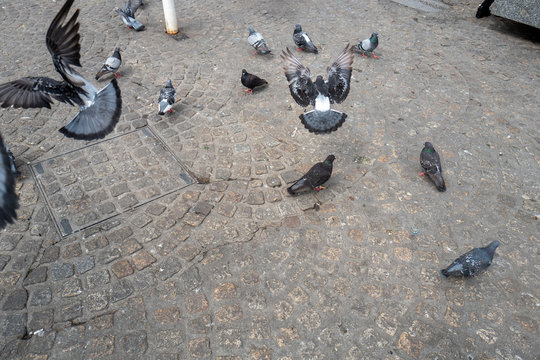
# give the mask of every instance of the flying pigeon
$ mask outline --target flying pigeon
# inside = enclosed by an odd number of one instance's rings
[[[486,269],[486,268],[490,266],[497,247],[500,245],[500,241],[493,241],[488,246],[481,248],[475,248],[464,254],[452,262],[447,268],[440,271],[443,276],[448,277],[452,276],[456,277],[460,277],[462,276],[467,277],[475,275]]]
[[[357,51],[362,52],[362,56],[366,57],[365,52],[371,53],[373,58],[379,58],[372,52],[377,48],[378,44],[378,34],[379,33],[376,32],[372,33],[370,38],[365,39],[357,44],[355,48]]]
[[[315,190],[319,191],[326,188],[321,185],[330,179],[332,172],[333,166],[333,162],[335,159],[335,155],[328,155],[324,162],[320,162],[316,164],[300,179],[287,189],[289,194],[294,195],[300,192],[303,192],[311,190]]]
[[[103,65],[96,75],[95,78],[97,80],[102,76],[108,73],[113,73],[116,78],[120,78],[117,72],[122,62],[120,51],[121,51],[119,47],[116,47],[112,56],[108,57]]]
[[[269,83],[267,81],[255,75],[248,73],[244,68],[242,71],[241,81],[242,85],[243,85],[249,89],[245,89],[245,91],[251,93],[249,94],[253,94],[253,89],[257,87],[262,86]]]
[[[348,44],[331,66],[327,68],[328,79],[324,81],[322,76],[319,75],[313,83],[310,77],[310,70],[301,64],[288,48],[286,53],[284,50],[281,56],[285,62],[284,71],[289,84],[291,94],[295,101],[301,106],[306,107],[311,104],[314,109],[299,116],[302,123],[310,132],[321,133],[328,133],[336,130],[342,125],[346,118],[347,114],[331,109],[331,104],[344,102],[350,90],[350,82],[354,55],[352,49]]]
[[[176,100],[176,91],[172,85],[171,79],[168,79],[164,88],[161,89],[158,100],[159,111],[158,114],[163,115],[167,112],[173,112],[172,107]]]
[[[419,172],[419,176],[428,175],[435,184],[437,188],[440,192],[446,191],[445,181],[442,176],[442,169],[439,155],[430,142],[425,142],[424,147],[421,152],[420,157],[420,163],[425,172]]]
[[[17,217],[15,210],[19,207],[18,201],[18,197],[15,192],[15,178],[17,171],[15,167],[13,156],[4,142],[0,133],[0,229],[4,229],[7,223],[12,223]]]
[[[135,13],[139,7],[143,6],[142,0],[136,0],[132,2],[131,0],[127,0],[124,6],[124,9],[116,8],[116,9],[125,25],[129,28],[137,31],[141,31],[145,29],[145,26],[137,20],[135,18]]]
[[[317,48],[313,43],[308,35],[305,31],[303,31],[301,26],[297,24],[294,31],[293,36],[294,43],[298,46],[298,50],[300,51],[302,50],[307,52],[311,52],[316,54],[318,53],[318,49]]]
[[[254,30],[253,27],[249,27],[249,32],[248,41],[251,46],[256,50],[254,54],[258,53],[263,54],[268,54],[272,51],[268,48],[266,43],[262,35]]]
[[[59,130],[64,135],[75,139],[88,140],[103,138],[113,130],[119,119],[121,112],[121,93],[115,78],[108,85],[98,91],[94,86],[75,70],[71,66],[81,67],[80,60],[80,49],[77,18],[80,10],[76,10],[71,19],[64,24],[73,1],[67,0],[50,25],[46,35],[46,43],[56,69],[64,81],[59,81],[45,77],[26,77],[0,85],[0,102],[3,109],[11,106],[18,108],[50,108],[53,99],[72,105],[77,104],[80,109],[79,113],[64,127]]]

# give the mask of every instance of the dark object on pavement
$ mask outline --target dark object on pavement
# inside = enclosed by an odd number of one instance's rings
[[[484,270],[491,265],[495,251],[500,244],[500,241],[493,241],[488,246],[481,248],[476,248],[462,255],[451,263],[453,264],[440,271],[443,276],[448,277],[452,276],[457,277],[467,277],[475,275]]]
[[[442,192],[446,191],[445,181],[442,176],[442,168],[439,155],[430,142],[425,142],[424,148],[422,150],[420,156],[420,163],[425,172],[418,174],[420,175],[428,175],[435,184],[438,190]]]
[[[300,179],[296,181],[293,185],[287,188],[288,193],[292,195],[302,192],[313,190],[319,191],[326,188],[321,185],[330,179],[332,172],[333,166],[333,162],[335,159],[335,155],[329,155],[324,161],[316,164]]]

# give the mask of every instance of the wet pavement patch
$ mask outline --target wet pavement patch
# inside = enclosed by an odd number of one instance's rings
[[[49,210],[60,233],[64,237],[84,229],[179,190],[195,182],[183,165],[151,130],[145,127],[128,133],[83,147],[30,165],[35,180],[45,199]]]

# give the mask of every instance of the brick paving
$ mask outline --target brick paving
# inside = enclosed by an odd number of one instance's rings
[[[0,127],[23,175],[16,182],[21,205],[17,221],[0,233],[0,359],[414,359],[536,359],[539,353],[540,289],[538,284],[540,137],[538,133],[540,66],[538,31],[494,17],[474,19],[477,3],[461,0],[438,12],[424,12],[392,2],[366,1],[289,2],[243,1],[176,1],[179,24],[187,39],[179,41],[165,35],[161,3],[149,0],[137,17],[147,26],[142,33],[125,28],[113,8],[121,3],[76,0],[74,8],[81,8],[82,74],[92,76],[115,46],[122,47],[123,64],[119,71],[124,110],[115,131],[102,141],[82,142],[65,138],[56,130],[69,121],[76,109],[56,103],[51,110],[2,109]],[[320,50],[319,55],[301,53],[296,56],[316,74],[324,72],[347,42],[356,43],[375,31],[379,33],[378,59],[355,57],[351,94],[338,108],[350,116],[336,133],[317,137],[303,128],[298,117],[302,110],[289,95],[278,54],[287,46],[293,49],[292,32],[296,23],[302,24]],[[0,73],[3,81],[40,74],[57,78],[44,42],[46,29],[63,1],[20,1],[1,4]],[[443,279],[438,271],[467,250],[494,240],[502,241],[490,269],[468,280]],[[291,197],[284,189],[329,153],[337,157],[327,191]],[[430,181],[419,176],[419,155],[425,141],[431,141],[440,152],[448,192],[438,193]],[[157,116],[157,96],[167,78],[171,79],[179,100],[171,114]],[[248,25],[263,33],[274,55],[256,57],[247,43]],[[239,77],[243,68],[268,80],[270,85],[251,96],[244,93]]]

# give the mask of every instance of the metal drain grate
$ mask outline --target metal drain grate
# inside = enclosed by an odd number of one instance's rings
[[[30,165],[35,179],[45,198],[51,214],[60,232],[63,237],[92,226],[103,221],[181,189],[195,182],[181,163],[149,128],[143,128],[60,155]]]

